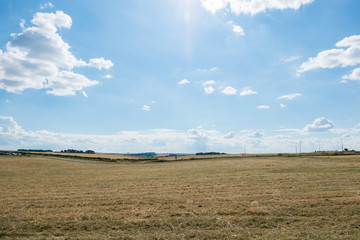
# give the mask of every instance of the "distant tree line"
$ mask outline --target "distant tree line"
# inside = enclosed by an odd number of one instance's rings
[[[19,149],[16,151],[31,152],[54,152],[52,150],[48,150],[38,149]]]
[[[95,151],[91,150],[85,150],[87,151],[79,150],[72,149],[68,149],[66,150],[62,150],[59,152],[64,153],[84,153],[91,154],[95,154]]]
[[[196,153],[196,155],[222,155],[227,153],[213,152],[198,152],[200,153]]]
[[[146,152],[144,153],[131,153],[133,154],[128,153],[127,155],[131,156],[146,157],[151,158],[157,155],[156,154],[155,152]]]

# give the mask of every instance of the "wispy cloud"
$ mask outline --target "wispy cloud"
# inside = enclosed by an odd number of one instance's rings
[[[271,107],[267,105],[260,105],[256,107],[259,109],[268,109]]]
[[[217,83],[213,80],[208,80],[210,81],[206,81],[202,84],[205,85],[203,86],[210,85]]]
[[[217,67],[212,67],[210,68],[199,68],[195,70],[198,72],[214,72],[220,69]]]
[[[150,111],[151,109],[151,107],[147,105],[143,105],[141,109],[144,111]]]
[[[282,58],[279,60],[282,62],[287,63],[296,61],[301,59],[303,57],[299,56],[290,56],[292,57]]]
[[[302,96],[303,95],[299,93],[295,93],[293,94],[289,94],[277,97],[279,98],[277,99],[282,99],[293,100],[294,98]]]

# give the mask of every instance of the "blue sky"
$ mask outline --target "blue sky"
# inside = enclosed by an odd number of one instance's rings
[[[0,88],[0,149],[39,148],[58,150],[72,148],[102,152],[182,152],[217,151],[233,153],[250,152],[294,152],[301,147],[303,151],[326,150],[341,150],[341,140],[346,148],[360,150],[360,116],[358,104],[360,99],[360,2],[356,0],[267,0],[196,0],[66,1],[40,1],[0,0]]]

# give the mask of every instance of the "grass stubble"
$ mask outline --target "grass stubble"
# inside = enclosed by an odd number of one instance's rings
[[[0,156],[0,239],[7,239],[360,239],[360,156],[310,157],[246,157],[155,163],[103,163],[97,164],[63,161],[41,156]]]

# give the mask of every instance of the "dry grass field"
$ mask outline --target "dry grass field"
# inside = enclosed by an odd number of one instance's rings
[[[360,239],[360,156],[310,157],[257,157],[219,158],[211,159],[149,163],[113,163],[75,162],[49,158],[44,156],[0,156],[0,239],[7,239],[325,239]]]

